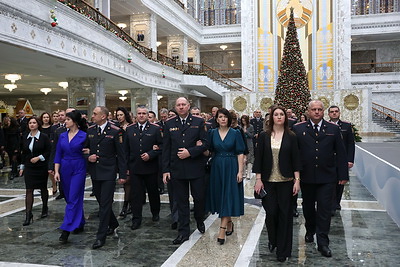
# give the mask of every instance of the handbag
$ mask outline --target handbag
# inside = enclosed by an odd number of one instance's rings
[[[263,199],[267,194],[267,193],[263,187],[258,194],[254,189],[254,195],[255,199]]]

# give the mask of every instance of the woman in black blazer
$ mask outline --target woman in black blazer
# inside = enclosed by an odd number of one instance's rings
[[[276,252],[278,261],[283,262],[291,256],[293,223],[292,202],[291,204],[292,195],[296,195],[300,189],[300,173],[301,165],[296,136],[288,129],[288,118],[284,108],[279,106],[274,106],[270,114],[269,122],[266,126],[266,131],[261,133],[258,139],[253,170],[256,175],[255,191],[258,193],[264,188],[267,194],[262,200],[262,204],[266,212],[266,220],[269,242],[269,249],[271,253],[277,248]]]
[[[41,189],[41,196],[43,204],[41,218],[47,217],[48,211],[48,192],[47,188],[48,172],[48,159],[50,155],[51,145],[49,137],[45,134],[40,132],[41,126],[41,120],[35,116],[28,119],[28,125],[29,133],[25,134],[22,140],[23,145],[22,152],[22,163],[20,172],[20,176],[24,175],[26,188],[26,199],[25,203],[26,207],[26,218],[23,224],[25,226],[30,224],[31,220],[33,221],[32,207],[34,199],[33,194],[34,189]]]

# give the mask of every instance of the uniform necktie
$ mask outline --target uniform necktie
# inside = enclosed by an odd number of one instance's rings
[[[185,119],[182,120],[182,125],[185,125]]]
[[[101,132],[101,128],[102,127],[98,126],[98,135],[101,135],[102,131]]]
[[[314,131],[317,136],[319,132],[318,128],[318,124],[314,124]]]
[[[140,125],[139,130],[141,134],[143,130],[143,125]]]

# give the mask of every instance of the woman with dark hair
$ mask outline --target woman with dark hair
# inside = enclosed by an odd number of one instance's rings
[[[122,209],[119,215],[125,219],[128,214],[132,213],[130,205],[130,191],[131,185],[129,176],[128,175],[126,182],[123,186],[124,188],[124,201]],[[124,130],[124,135],[128,125],[132,124],[132,119],[128,111],[123,107],[118,107],[116,110],[116,116],[119,123],[120,128]]]
[[[284,108],[280,106],[274,106],[271,111],[270,115],[269,122],[266,126],[266,131],[261,133],[258,140],[253,171],[256,175],[256,183],[254,189],[258,194],[264,188],[267,194],[262,200],[262,204],[266,212],[266,223],[269,241],[268,246],[271,253],[277,248],[276,254],[278,261],[283,262],[291,256],[292,246],[293,224],[292,196],[297,194],[300,189],[300,176],[301,164],[297,142],[296,135],[288,129],[288,118]]]
[[[246,157],[245,164],[245,168],[244,175],[247,179],[251,179],[252,173],[252,168],[254,160],[254,147],[253,143],[254,133],[254,128],[252,124],[250,124],[250,120],[248,115],[243,115],[241,118],[241,125],[246,139],[247,147],[249,152]]]
[[[48,213],[48,192],[47,188],[48,172],[48,160],[50,156],[51,148],[50,138],[45,134],[41,133],[41,120],[35,116],[28,119],[27,124],[29,132],[23,136],[22,157],[22,163],[20,172],[20,176],[24,175],[26,190],[26,198],[25,202],[26,208],[26,218],[23,224],[25,226],[30,224],[33,219],[32,208],[34,199],[33,194],[34,189],[40,189],[43,204],[42,209],[41,218],[47,217]]]
[[[300,122],[308,121],[307,120],[307,116],[305,114],[301,114],[300,117],[299,123]]]
[[[42,122],[42,133],[45,133],[50,139],[51,129],[52,123],[51,116],[48,112],[43,112],[40,117],[40,118]]]
[[[10,180],[13,180],[18,173],[17,167],[18,165],[18,157],[20,150],[20,144],[21,134],[20,127],[16,119],[12,117],[11,118],[7,116],[3,120],[3,129],[5,140],[5,151],[7,152],[10,164],[11,165]]]
[[[224,108],[217,110],[216,117],[217,128],[210,130],[208,139],[210,143],[210,151],[213,156],[211,167],[210,179],[207,191],[206,206],[206,211],[213,213],[218,213],[221,221],[217,242],[222,245],[225,241],[225,236],[231,235],[234,231],[234,226],[231,217],[238,217],[244,214],[244,192],[242,180],[243,178],[243,162],[245,145],[241,133],[237,130],[231,128],[232,117],[227,109]]]
[[[70,232],[78,233],[83,231],[85,222],[84,215],[83,204],[86,175],[86,159],[84,158],[83,151],[86,141],[86,128],[87,130],[86,120],[82,119],[80,112],[76,110],[74,110],[66,114],[65,126],[68,130],[61,134],[57,143],[56,153],[54,161],[55,165],[55,178],[57,181],[61,181],[67,204],[65,210],[64,220],[62,225],[60,227],[63,231],[59,239],[63,243],[67,243]]]

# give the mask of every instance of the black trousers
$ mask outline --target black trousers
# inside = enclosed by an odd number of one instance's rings
[[[341,208],[340,202],[341,202],[342,195],[344,190],[344,185],[336,184],[335,189],[333,193],[332,206],[332,211],[334,211]]]
[[[92,178],[93,189],[96,199],[99,205],[99,217],[100,221],[98,230],[96,238],[103,241],[106,239],[106,235],[108,228],[118,228],[119,224],[112,209],[113,200],[115,185],[115,180],[93,180]]]
[[[180,235],[187,237],[190,235],[190,214],[189,191],[189,185],[194,204],[194,216],[197,222],[203,222],[205,213],[205,186],[204,177],[205,176],[193,179],[174,179],[173,177],[174,196],[176,200],[178,211],[179,216],[178,217],[179,226],[178,230]]]
[[[276,253],[278,257],[290,257],[292,250],[293,228],[293,214],[292,201],[293,181],[289,181],[287,182],[264,182],[264,187],[267,193],[266,197],[262,198],[262,204],[266,212],[266,223],[269,241],[273,245],[278,247]]]
[[[158,173],[146,174],[134,174],[131,169],[131,197],[132,217],[132,221],[135,221],[141,223],[142,219],[142,212],[146,189],[149,197],[150,208],[152,215],[158,215],[160,211],[160,197],[158,189]]]
[[[312,234],[316,233],[317,237],[317,242],[318,246],[329,246],[329,239],[328,235],[330,230],[331,217],[332,201],[332,196],[336,183],[316,184],[312,184],[301,182],[301,187],[303,202],[303,212],[305,219],[305,225],[307,233]],[[315,208],[315,203],[318,205]]]
[[[176,198],[174,194],[174,185],[173,180],[172,180],[167,183],[167,188],[168,192],[169,202],[171,213],[171,217],[172,223],[177,223],[178,221],[178,211],[177,202]]]

